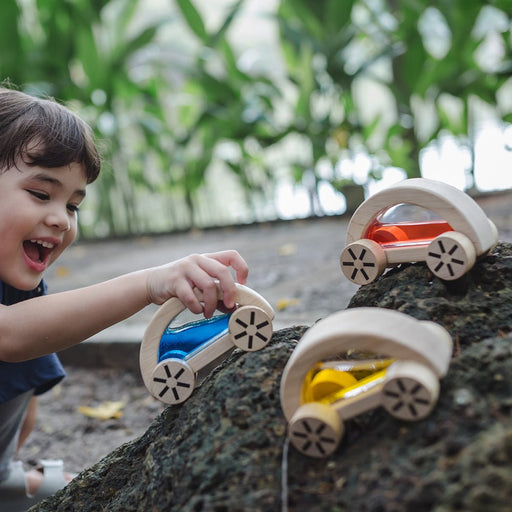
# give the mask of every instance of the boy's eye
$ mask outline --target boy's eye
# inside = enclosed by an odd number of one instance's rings
[[[40,200],[43,201],[49,201],[51,196],[47,193],[35,190],[33,190],[27,189],[28,193]],[[66,207],[69,212],[73,214],[74,214],[78,213],[79,209],[79,205],[69,204],[67,204]]]
[[[49,194],[43,192],[32,190],[28,190],[29,194],[30,194],[38,199],[43,200],[49,200],[50,198]]]

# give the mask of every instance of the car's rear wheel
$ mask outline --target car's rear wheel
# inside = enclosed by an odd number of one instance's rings
[[[289,422],[289,438],[294,447],[300,452],[310,457],[317,457],[315,458],[327,457],[335,451],[342,437],[344,429],[343,424],[336,411],[327,405],[315,402],[311,402],[299,407]]]
[[[383,273],[387,265],[387,261],[385,253],[381,246],[375,241],[367,239],[362,239],[346,246],[343,250],[340,256],[340,266],[343,273],[349,280],[359,285],[364,285],[372,282]]]
[[[386,372],[386,379],[382,391],[382,406],[394,417],[408,421],[418,421],[429,415],[436,403],[439,393],[439,381],[434,372],[425,366],[411,361],[399,361],[392,364]]]
[[[449,231],[438,236],[428,245],[426,261],[428,267],[435,276],[443,280],[455,280],[463,276],[474,265],[476,258],[476,252],[473,244],[467,236],[459,232]]]
[[[154,397],[167,404],[172,405],[181,403],[188,399],[194,390],[195,384],[195,377],[194,373],[188,364],[184,361],[177,359],[170,358],[162,361],[157,365],[153,371],[151,381],[151,392]]]
[[[264,310],[255,306],[242,306],[235,311],[231,316],[229,322],[229,332],[234,345],[245,351],[256,351],[265,347],[271,339],[273,332],[272,320]]]

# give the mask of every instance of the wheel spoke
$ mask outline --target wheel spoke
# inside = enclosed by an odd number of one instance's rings
[[[239,318],[237,318],[236,321],[238,324],[245,328],[249,327],[248,326],[248,324],[244,322]]]
[[[159,394],[158,396],[161,398],[166,394],[169,389],[168,385],[167,387],[166,385]]]
[[[397,411],[401,409],[402,408],[404,404],[403,401],[400,400],[396,402],[396,403],[392,408],[393,411]]]

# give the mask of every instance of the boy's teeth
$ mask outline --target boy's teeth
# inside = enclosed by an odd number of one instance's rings
[[[50,249],[54,247],[54,243],[53,245],[52,243],[39,240],[36,240],[35,239],[31,240],[32,243],[36,243],[46,248],[48,248]]]

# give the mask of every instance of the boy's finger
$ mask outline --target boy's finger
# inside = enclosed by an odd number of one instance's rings
[[[240,284],[245,284],[248,276],[249,270],[248,266],[246,262],[236,250],[232,250],[215,253],[204,254],[208,257],[214,259],[219,262],[228,267],[232,267],[235,271],[237,280]]]
[[[193,274],[188,274],[191,280],[202,292],[209,291],[205,297],[205,310],[208,314],[213,307],[212,314],[216,310],[216,305],[219,299],[217,289],[217,285],[214,280],[218,280],[218,286],[222,293],[222,301],[229,310],[235,306],[237,291],[236,285],[229,267],[222,262],[215,258],[203,254],[203,259],[198,263],[198,267]]]
[[[202,305],[200,301],[194,292],[192,287],[188,281],[184,280],[176,284],[175,289],[175,293],[177,297],[192,313],[198,314],[202,313],[203,309]]]
[[[214,313],[217,307],[218,301],[218,291],[216,283],[208,275],[208,280],[207,284],[202,286],[203,304],[203,313],[206,318],[210,318]]]

